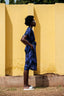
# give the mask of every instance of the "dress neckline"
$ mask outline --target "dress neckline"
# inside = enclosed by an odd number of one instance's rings
[[[27,27],[31,29],[33,28],[29,27]]]
[[[34,30],[30,27],[27,28],[29,28],[33,31]]]

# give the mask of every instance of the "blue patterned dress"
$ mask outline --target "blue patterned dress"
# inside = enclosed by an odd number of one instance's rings
[[[37,63],[36,50],[36,45],[34,33],[32,29],[33,28],[28,27],[25,33],[23,34],[26,35],[27,35],[27,39],[25,39],[29,41],[27,42],[29,42],[33,45],[33,49],[31,49],[31,47],[27,44],[25,48],[25,63],[24,70],[30,70],[28,69],[33,70],[37,70]]]

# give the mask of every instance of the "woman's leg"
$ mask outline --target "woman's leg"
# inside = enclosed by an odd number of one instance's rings
[[[29,87],[28,84],[29,72],[29,70],[24,70],[24,87]]]

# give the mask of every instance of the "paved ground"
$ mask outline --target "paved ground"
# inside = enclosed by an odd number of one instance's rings
[[[28,91],[24,90],[22,89],[24,88],[19,87],[21,88],[4,88],[0,87],[0,96],[64,96],[64,87],[61,87],[60,85],[57,87],[44,87],[46,88],[40,87],[41,88],[37,87],[39,88],[35,88],[35,90]]]

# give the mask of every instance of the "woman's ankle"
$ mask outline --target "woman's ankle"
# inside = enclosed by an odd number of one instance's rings
[[[24,85],[24,87],[28,87],[28,85]]]
[[[32,86],[28,84],[28,87]]]

